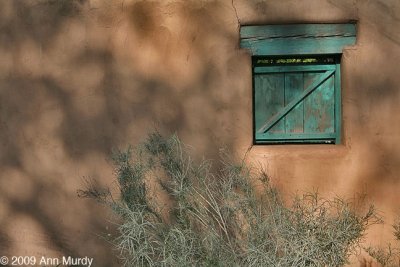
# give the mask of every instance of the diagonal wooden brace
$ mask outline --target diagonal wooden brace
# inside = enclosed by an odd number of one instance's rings
[[[264,133],[268,131],[285,116],[299,103],[305,98],[319,86],[321,85],[334,74],[335,70],[330,70],[332,71],[327,71],[316,80],[305,90],[303,92],[299,97],[293,100],[280,111],[277,113],[265,124],[256,132],[260,133]]]

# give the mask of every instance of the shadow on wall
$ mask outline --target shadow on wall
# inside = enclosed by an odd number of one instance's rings
[[[230,6],[216,2],[174,2],[168,3],[141,1],[98,1],[73,0],[21,1],[5,0],[0,3],[0,164],[2,171],[0,177],[0,251],[14,255],[93,256],[97,266],[118,266],[106,241],[96,236],[112,226],[104,220],[104,210],[93,203],[77,198],[76,190],[82,186],[81,177],[88,174],[108,185],[112,182],[113,174],[108,159],[113,148],[137,142],[155,127],[166,134],[178,132],[184,141],[194,145],[197,156],[216,157],[220,146],[232,147],[236,134],[232,123],[243,104],[241,99],[240,82],[229,80],[230,76],[242,70],[237,48],[237,22]]]
[[[355,6],[345,1],[328,1],[340,9],[353,9],[359,20],[358,24],[363,25],[359,29],[357,42],[358,48],[348,62],[353,65],[349,70],[351,77],[348,87],[352,89],[344,92],[343,97],[346,128],[351,130],[346,133],[349,140],[349,145],[357,154],[353,163],[357,171],[356,176],[349,188],[366,188],[366,194],[385,210],[388,222],[393,221],[393,214],[400,214],[398,190],[400,183],[400,149],[399,145],[400,139],[400,129],[399,118],[400,108],[398,104],[400,97],[400,78],[396,67],[400,59],[400,37],[399,32],[395,30],[400,26],[400,5],[398,1],[360,1]]]
[[[222,145],[235,152],[251,135],[251,91],[249,87],[251,73],[248,55],[238,50],[237,19],[230,1],[128,1],[42,0],[32,1],[2,0],[0,4],[0,169],[0,251],[15,255],[84,256],[94,257],[96,266],[120,266],[112,256],[108,243],[96,235],[103,232],[114,233],[113,224],[104,221],[106,211],[94,203],[77,198],[76,190],[82,186],[81,176],[91,176],[105,185],[112,183],[113,171],[108,160],[113,148],[137,143],[155,128],[166,134],[177,132],[183,141],[194,146],[195,157],[216,158]],[[369,81],[361,87],[371,88],[371,92],[362,96],[359,101],[364,104],[373,99],[374,87],[392,87],[384,97],[380,93],[375,96],[383,109],[386,105],[385,98],[393,99],[398,94],[394,83],[385,84],[385,76],[375,81]],[[399,159],[387,139],[373,139],[376,147],[381,146],[386,152],[368,161],[380,165],[387,164],[387,157],[392,160],[387,170],[394,172]],[[255,13],[252,8],[263,6],[265,11],[278,10],[271,19],[285,12],[257,1],[250,1],[240,5],[247,15]],[[326,14],[331,14],[331,6],[324,2]],[[296,19],[300,18],[314,12],[300,12]],[[332,16],[344,16],[337,9]],[[359,117],[372,116],[361,111]],[[367,148],[366,142],[358,151]],[[399,109],[392,105],[393,113]],[[368,138],[375,134],[370,130]],[[287,0],[284,7],[292,2]],[[362,129],[361,125],[352,128]]]

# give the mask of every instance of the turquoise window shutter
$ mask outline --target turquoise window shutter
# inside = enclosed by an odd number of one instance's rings
[[[256,139],[259,143],[266,142],[313,142],[336,143],[338,142],[340,130],[338,127],[335,109],[335,105],[338,96],[335,83],[336,68],[336,64],[331,64],[327,65],[297,66],[271,67],[254,67],[254,96],[255,134]]]
[[[341,143],[341,101],[340,78],[340,57],[344,47],[356,43],[356,31],[355,24],[297,24],[293,25],[241,26],[241,47],[247,49],[251,52],[253,60],[253,120],[254,144],[270,143]]]

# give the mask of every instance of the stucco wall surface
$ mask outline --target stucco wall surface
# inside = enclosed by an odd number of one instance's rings
[[[363,194],[381,211],[388,223],[372,228],[365,244],[384,244],[393,239],[390,224],[400,212],[400,30],[400,2],[396,0],[272,0],[268,1],[254,0],[174,0],[144,1],[128,0],[1,0],[0,8],[0,254],[14,255],[94,257],[95,266],[119,266],[108,243],[98,235],[104,233],[114,234],[113,225],[106,219],[110,212],[89,200],[77,198],[76,190],[84,186],[82,177],[93,177],[103,185],[111,185],[114,179],[109,157],[113,148],[135,144],[155,128],[165,133],[177,132],[184,142],[192,146],[197,157],[216,158],[220,147],[226,147],[240,158],[249,150],[247,158],[251,163],[264,165],[276,186],[287,195],[317,189],[322,195],[352,197]],[[252,109],[251,58],[247,51],[239,49],[238,25],[267,24],[349,22],[357,21],[357,44],[344,50],[342,62],[343,145],[296,145],[252,146]],[[355,259],[351,266],[360,266],[360,259]]]

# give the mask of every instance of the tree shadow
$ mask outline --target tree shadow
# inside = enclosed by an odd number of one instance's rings
[[[251,94],[251,56],[238,49],[238,22],[231,2],[211,1],[89,1],[79,0],[17,1],[5,0],[0,2],[0,165],[2,172],[0,176],[0,250],[10,254],[94,257],[96,266],[119,266],[107,241],[96,235],[103,233],[115,234],[115,226],[107,220],[106,210],[95,203],[77,198],[76,190],[82,187],[81,176],[90,176],[107,186],[113,183],[114,175],[109,159],[113,148],[137,144],[156,128],[163,134],[177,133],[185,143],[191,145],[194,158],[218,158],[221,146],[242,157],[252,143]],[[345,81],[343,96],[344,133],[345,143],[342,149],[320,147],[258,147],[251,150],[254,159],[270,165],[267,169],[281,186],[296,190],[308,186],[321,186],[328,191],[335,187],[345,192],[354,192],[369,182],[369,193],[383,204],[395,206],[396,194],[386,190],[398,187],[399,153],[392,144],[398,141],[399,126],[397,122],[398,76],[392,66],[396,66],[397,45],[383,43],[377,45],[361,43],[360,50],[345,55],[352,78]],[[305,4],[299,10],[290,8],[294,1],[285,1],[281,4],[259,1],[235,2],[242,23],[313,21],[313,12],[301,12],[308,8]],[[355,11],[337,0],[333,11],[329,2],[311,8],[314,13],[322,8],[328,21],[343,20],[352,16]],[[362,26],[372,24],[386,38],[397,19],[388,18],[380,22],[370,14],[360,12],[360,22],[371,20]],[[342,173],[349,168],[354,179],[344,181]],[[394,114],[380,120],[375,114],[386,107],[385,114]],[[362,31],[364,43],[375,38]],[[385,126],[389,121],[394,126],[391,132]],[[374,66],[368,69],[355,69],[355,66]],[[390,39],[398,40],[395,33]]]
[[[76,190],[82,186],[81,176],[92,176],[107,186],[114,181],[113,172],[108,160],[113,149],[137,143],[155,128],[166,134],[177,132],[186,143],[193,145],[193,154],[197,157],[217,158],[221,146],[233,149],[237,133],[234,123],[238,107],[242,106],[240,86],[229,80],[229,75],[241,68],[237,47],[237,26],[230,5],[226,6],[217,1],[205,3],[189,2],[168,3],[139,1],[128,3],[121,1],[112,3],[102,2],[98,4],[87,1],[5,1],[1,2],[0,37],[0,54],[4,59],[0,71],[0,164],[3,171],[0,178],[1,214],[0,246],[2,251],[11,255],[21,254],[41,256],[46,255],[82,257],[93,256],[96,266],[119,266],[107,241],[99,239],[98,234],[115,232],[115,227],[104,214],[104,208],[77,197]]]

